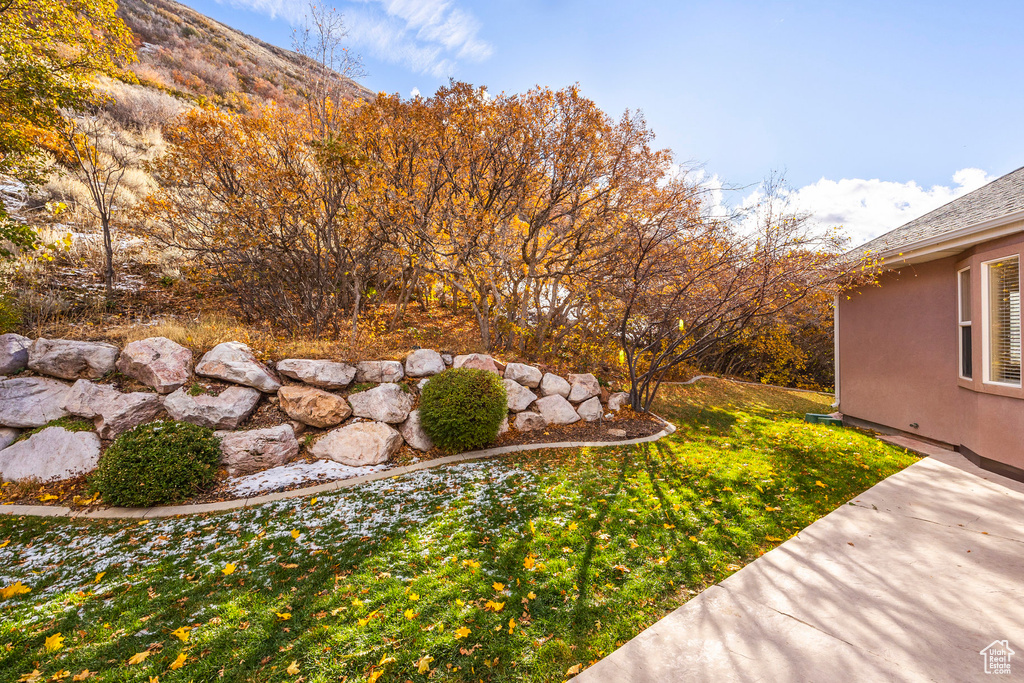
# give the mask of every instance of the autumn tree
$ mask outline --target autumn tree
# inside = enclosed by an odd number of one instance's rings
[[[80,108],[91,96],[91,78],[96,72],[114,73],[119,63],[135,59],[130,31],[115,14],[118,5],[112,0],[0,0],[0,112],[0,173],[30,185],[41,181],[45,172],[39,148],[53,143],[53,133],[62,119],[61,110]],[[34,233],[9,219],[5,208],[0,204],[0,238],[22,247],[35,247]]]

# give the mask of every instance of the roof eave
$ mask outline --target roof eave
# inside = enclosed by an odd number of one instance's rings
[[[1019,232],[1024,231],[1024,225],[1018,224],[1024,221],[1024,209],[934,237],[905,245],[900,248],[880,252],[877,256],[882,262],[884,268],[891,268],[909,264],[927,262],[958,254],[973,246]]]

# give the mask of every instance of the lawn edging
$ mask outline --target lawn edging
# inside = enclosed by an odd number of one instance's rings
[[[664,429],[652,435],[633,439],[608,442],[595,441],[583,442],[557,442],[533,444],[521,444],[478,450],[434,459],[396,468],[293,490],[221,502],[140,508],[128,508],[110,507],[84,512],[61,506],[11,505],[0,505],[0,514],[17,516],[60,517],[87,519],[147,519],[220,512],[245,508],[277,501],[330,492],[374,481],[391,478],[440,466],[530,450],[626,446],[657,441],[675,432],[677,428],[671,422],[655,415],[664,425]]]

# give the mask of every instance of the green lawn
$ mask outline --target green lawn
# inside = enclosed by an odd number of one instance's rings
[[[103,681],[426,681],[552,681],[596,661],[705,587],[715,583],[860,492],[916,460],[912,455],[850,430],[803,424],[800,413],[827,411],[827,398],[713,381],[690,387],[666,387],[657,411],[681,426],[674,436],[649,446],[536,452],[420,472],[316,498],[297,499],[221,515],[139,523],[0,518],[0,588],[20,583],[31,591],[0,599],[0,681],[69,680],[87,670]]]

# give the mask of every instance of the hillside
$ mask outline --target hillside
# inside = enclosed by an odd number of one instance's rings
[[[288,102],[296,101],[303,93],[303,57],[292,51],[273,46],[218,22],[172,0],[121,0],[119,13],[135,35],[139,62],[132,67],[142,84],[187,99],[203,98],[217,105],[230,107],[236,104],[239,93],[257,98]],[[353,80],[338,76],[344,85],[343,92],[352,97],[370,97],[373,93]]]

